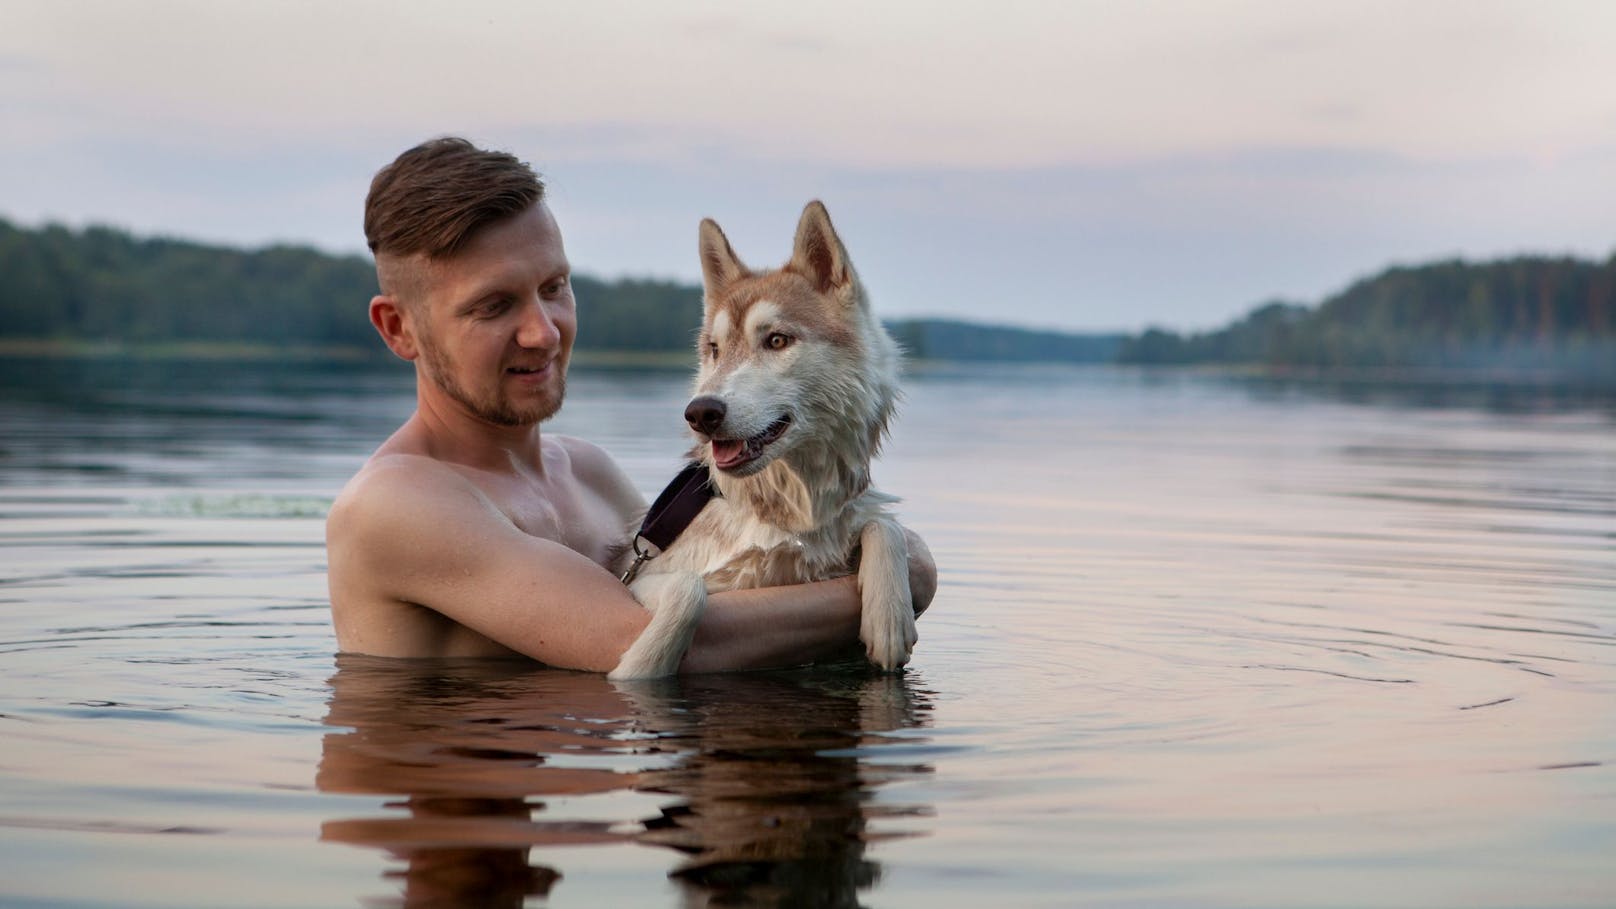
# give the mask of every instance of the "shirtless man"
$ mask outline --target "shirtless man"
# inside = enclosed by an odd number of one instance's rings
[[[534,171],[510,155],[478,149],[461,139],[439,139],[411,149],[376,175],[366,202],[365,228],[382,292],[370,301],[369,318],[393,353],[416,364],[417,410],[375,453],[335,500],[327,522],[330,595],[337,642],[344,652],[400,657],[528,657],[554,667],[608,672],[645,627],[650,617],[607,569],[646,503],[604,451],[579,439],[540,434],[540,423],[560,408],[577,319],[562,238]],[[855,576],[797,586],[713,594],[680,670],[698,672],[792,665],[844,651],[858,643],[860,603]],[[923,543],[910,533],[911,585],[919,609],[926,607],[935,588],[935,568]]]

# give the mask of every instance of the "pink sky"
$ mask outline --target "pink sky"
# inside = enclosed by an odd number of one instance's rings
[[[1214,325],[1273,295],[1311,301],[1389,263],[1534,251],[1607,257],[1616,246],[1616,3],[1201,2],[682,4],[626,3],[61,3],[9,2],[0,43],[0,216],[24,222],[99,223],[241,245],[291,239],[341,251],[360,250],[359,209],[369,174],[410,143],[450,131],[517,152],[546,173],[579,270],[695,279],[695,223],[716,216],[750,262],[784,259],[793,220],[808,197],[825,199],[884,313],[948,315],[1081,329]]]

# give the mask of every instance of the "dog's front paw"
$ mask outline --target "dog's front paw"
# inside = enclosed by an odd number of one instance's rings
[[[917,639],[908,574],[908,555],[902,528],[889,519],[871,521],[861,532],[862,557],[858,574],[862,606],[860,636],[870,660],[884,670],[896,670],[907,662]]]
[[[906,664],[909,660],[918,637],[914,616],[908,603],[889,603],[882,604],[866,603],[861,618],[860,640],[865,644],[867,655],[871,662],[884,670],[893,671]]]
[[[629,589],[652,615],[651,620],[607,676],[614,680],[655,678],[674,674],[689,646],[706,605],[705,585],[699,576],[680,572],[640,577]]]

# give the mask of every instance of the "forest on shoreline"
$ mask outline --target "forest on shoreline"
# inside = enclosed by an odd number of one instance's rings
[[[1135,335],[1070,333],[928,318],[889,320],[888,327],[912,358],[935,360],[1257,366],[1282,369],[1407,369],[1532,371],[1616,379],[1616,259],[1599,262],[1566,257],[1523,256],[1486,262],[1448,261],[1385,269],[1312,306],[1286,300],[1263,303],[1222,329],[1186,334],[1155,327]],[[281,245],[245,250],[166,238],[141,237],[113,228],[20,227],[0,218],[0,346],[113,345],[129,349],[198,346],[339,350],[383,355],[363,305],[377,289],[368,257],[331,255],[306,246]],[[582,309],[577,349],[604,354],[675,355],[689,350],[701,311],[700,287],[675,282],[626,278],[610,281],[579,274],[573,284]]]

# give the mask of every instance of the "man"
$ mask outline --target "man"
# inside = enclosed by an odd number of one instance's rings
[[[382,292],[370,301],[370,320],[393,353],[416,364],[418,408],[405,424],[378,449],[335,501],[326,526],[334,628],[342,651],[386,656],[525,656],[555,667],[610,671],[650,617],[605,567],[622,551],[628,526],[646,506],[634,486],[602,450],[581,440],[541,434],[540,423],[560,408],[577,319],[561,235],[533,170],[515,158],[448,137],[412,148],[376,175],[366,202],[365,228]],[[857,643],[860,606],[854,577],[790,587],[713,594],[680,670],[694,672],[790,665],[835,653]],[[936,571],[923,544],[910,533],[912,587],[919,609],[930,603]]]

